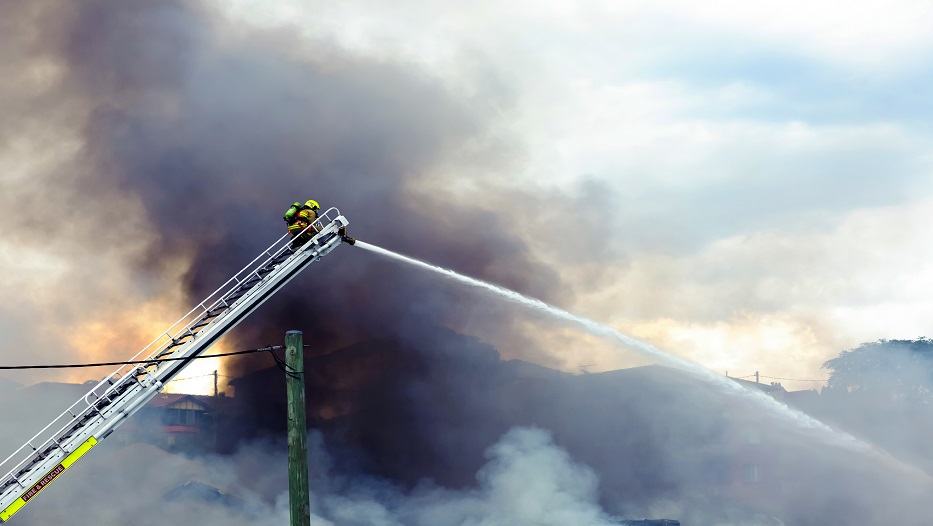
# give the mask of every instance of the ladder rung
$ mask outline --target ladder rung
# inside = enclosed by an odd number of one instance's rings
[[[180,340],[176,340],[166,347],[166,350],[170,349],[184,345],[185,342]]]
[[[218,317],[220,313],[210,316],[206,316],[200,320],[197,324],[194,325],[188,330],[193,331],[201,327],[208,325],[212,319]]]
[[[54,448],[54,444],[52,445],[51,445],[45,449],[40,453],[39,454],[39,459],[43,459],[47,458]]]
[[[240,286],[235,290],[231,293],[232,294],[224,299],[229,299],[234,296],[239,297],[243,295],[249,291],[251,287],[252,286]]]
[[[83,427],[83,423],[79,425],[74,426],[61,436],[61,440],[68,440]]]
[[[262,281],[262,278],[258,277],[253,277],[255,278],[251,278],[248,280],[244,281],[242,285],[241,284],[241,289],[247,290],[251,288],[257,284],[261,281]]]
[[[159,358],[170,353],[169,351],[174,348],[181,345],[174,342],[166,346],[165,349],[156,357]]]
[[[185,340],[190,336],[186,334],[179,338],[173,339],[171,343],[165,348],[166,350],[183,345],[191,340]],[[166,353],[164,351],[156,357],[160,357]],[[189,335],[193,337],[193,334]]]

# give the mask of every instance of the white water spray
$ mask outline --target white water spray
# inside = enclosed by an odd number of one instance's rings
[[[468,285],[494,293],[509,300],[535,309],[556,317],[578,324],[594,335],[613,338],[642,353],[658,359],[676,368],[717,387],[720,391],[753,401],[777,416],[799,427],[817,431],[831,443],[874,455],[904,470],[929,482],[930,477],[917,468],[908,465],[845,432],[833,429],[820,421],[798,410],[789,407],[760,391],[748,389],[729,379],[711,371],[697,363],[672,355],[645,341],[624,334],[610,327],[552,306],[536,299],[527,297],[519,293],[433,265],[357,240],[354,246],[434,272]]]

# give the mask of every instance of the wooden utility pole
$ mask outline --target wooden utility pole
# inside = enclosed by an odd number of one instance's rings
[[[303,335],[301,331],[287,331],[286,338],[285,364],[288,372],[286,376],[288,428],[288,459],[289,481],[290,526],[310,526],[310,513],[306,434],[306,417],[303,351]]]
[[[213,401],[213,410],[212,414],[213,418],[213,425],[212,442],[213,452],[216,453],[218,449],[218,424],[220,413],[220,404],[218,398],[218,370],[214,370],[213,375],[214,394]]]

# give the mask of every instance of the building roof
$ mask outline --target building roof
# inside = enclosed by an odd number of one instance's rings
[[[551,379],[568,375],[566,373],[540,365],[522,360],[516,359],[503,362],[503,366],[512,372],[516,377],[524,379]]]
[[[209,401],[211,397],[196,395],[176,393],[160,393],[153,398],[149,403],[150,406],[155,407],[165,407],[187,399],[208,409],[211,405]]]
[[[89,381],[81,384],[61,382],[41,382],[21,387],[15,390],[22,393],[28,393],[37,392],[48,393],[52,392],[57,393],[61,393],[74,394],[78,396],[85,394],[95,387],[99,383],[94,381]]]
[[[727,377],[747,388],[755,388],[763,391],[769,394],[782,393],[786,393],[786,389],[779,383],[773,383],[769,384],[750,381],[732,377]]]

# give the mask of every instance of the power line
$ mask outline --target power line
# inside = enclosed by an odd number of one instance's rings
[[[273,351],[286,348],[284,346],[278,345],[246,350],[190,357],[167,358],[146,360],[114,362],[105,362],[78,364],[31,365],[5,366],[0,366],[0,370],[52,369],[81,368],[124,365],[151,364],[174,361],[213,358],[248,354],[262,352],[270,352],[278,363],[279,360]],[[304,345],[305,348],[311,345]]]
[[[759,378],[764,378],[774,380],[796,381],[803,382],[825,382],[829,379],[803,379],[793,378],[777,377],[762,375],[758,374]],[[726,375],[730,378],[737,379],[743,379],[757,376],[756,373],[746,375],[742,376],[736,376]]]
[[[763,375],[759,375],[763,378],[779,380],[795,381],[806,382],[824,382],[829,379],[800,379],[790,378],[774,377]]]
[[[177,382],[195,379],[207,377],[215,375],[212,372],[207,374],[187,377],[174,379],[173,379],[168,382]]]
[[[191,357],[163,358],[161,359],[130,361],[89,363],[81,364],[22,365],[14,366],[0,366],[0,370],[56,369],[77,368],[145,364],[149,365],[164,362],[186,360],[214,358],[224,357],[262,352],[270,352],[279,365],[280,360],[273,351],[284,349],[284,346],[279,345],[245,350]],[[757,375],[761,378],[776,380],[807,382],[826,382],[828,379],[803,379]],[[203,375],[176,379],[171,381],[181,381],[214,375],[210,373]],[[753,373],[742,376],[729,376],[735,379],[742,379],[757,376]],[[218,375],[227,378],[233,378],[226,375]],[[310,347],[307,343],[304,347]]]

